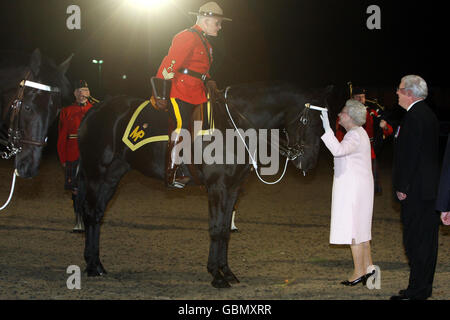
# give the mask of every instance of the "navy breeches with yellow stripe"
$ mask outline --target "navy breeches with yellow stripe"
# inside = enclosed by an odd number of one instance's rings
[[[191,118],[195,105],[186,102],[175,98],[171,98],[171,107],[168,108],[169,116],[174,122],[175,128],[172,128],[176,130],[184,129],[189,130],[190,126]]]
[[[169,138],[166,161],[166,182],[168,186],[179,188],[183,188],[191,178],[182,176],[177,177],[177,170],[180,163],[179,160],[179,154],[176,145],[182,140],[181,129],[189,130],[191,121],[192,113],[195,105],[186,102],[175,98],[170,98],[171,104],[168,109],[169,115]],[[170,120],[176,122],[172,125]],[[173,132],[177,133],[174,136]]]

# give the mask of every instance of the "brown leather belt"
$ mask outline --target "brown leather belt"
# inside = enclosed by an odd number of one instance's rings
[[[177,71],[183,74],[186,74],[191,76],[203,80],[201,81],[205,81],[208,77],[207,74],[203,74],[190,70],[186,68],[182,68]]]

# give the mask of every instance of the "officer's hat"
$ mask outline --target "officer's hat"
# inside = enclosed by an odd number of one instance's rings
[[[74,85],[74,89],[84,88],[88,88],[88,82],[87,84],[86,80],[77,80]]]
[[[231,21],[232,21],[232,19],[224,17],[223,15],[223,11],[220,7],[216,2],[208,2],[200,7],[198,12],[189,12],[189,14],[198,15],[196,16],[215,17],[220,18],[224,20]]]
[[[366,89],[365,89],[361,87],[354,87],[352,90],[352,95],[366,94]]]

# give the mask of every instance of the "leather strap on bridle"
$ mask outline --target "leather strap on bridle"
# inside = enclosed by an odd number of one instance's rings
[[[6,146],[9,152],[4,152],[2,155],[3,158],[8,159],[22,151],[22,144],[26,144],[41,147],[45,146],[47,143],[46,138],[44,142],[27,139],[23,139],[21,134],[20,125],[20,116],[24,95],[25,88],[28,86],[41,90],[52,92],[59,92],[59,88],[54,88],[27,80],[31,77],[31,71],[28,71],[23,79],[20,83],[15,96],[10,103],[10,112],[8,134],[8,140],[0,139],[0,143]]]

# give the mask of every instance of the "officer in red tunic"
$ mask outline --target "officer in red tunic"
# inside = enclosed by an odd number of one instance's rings
[[[381,193],[382,189],[379,183],[377,166],[376,155],[374,147],[375,130],[374,125],[374,119],[381,117],[376,110],[366,105],[366,90],[360,87],[355,87],[352,92],[352,98],[360,102],[367,107],[367,111],[366,118],[366,122],[363,127],[366,131],[370,140],[371,144],[371,148],[372,170],[374,178],[374,193]],[[379,126],[383,131],[383,139],[392,134],[393,130],[392,126],[388,124],[385,120],[380,120]],[[345,129],[336,122],[336,138],[341,142],[345,134]]]
[[[77,203],[76,199],[77,193],[77,186],[75,177],[78,164],[79,152],[77,139],[78,129],[83,118],[89,109],[93,106],[91,102],[96,99],[91,98],[87,82],[84,80],[79,80],[75,86],[74,95],[76,100],[73,105],[68,106],[62,109],[60,113],[57,148],[60,162],[65,169],[65,183],[64,188],[72,192],[73,207],[75,212],[76,222],[73,232],[83,232],[84,228],[80,213],[77,207]]]
[[[170,118],[175,124],[169,125],[169,136],[168,151],[166,159],[166,182],[169,187],[183,188],[190,178],[175,175],[179,166],[176,160],[178,153],[175,147],[181,140],[180,130],[189,128],[193,108],[197,105],[207,102],[205,83],[210,78],[209,72],[213,59],[212,47],[205,36],[217,36],[223,20],[231,21],[231,19],[224,17],[222,9],[214,2],[209,2],[201,6],[198,13],[189,12],[198,16],[194,26],[175,35],[168,53],[162,62],[157,73],[156,77],[152,78],[152,92],[158,108],[169,112]]]

